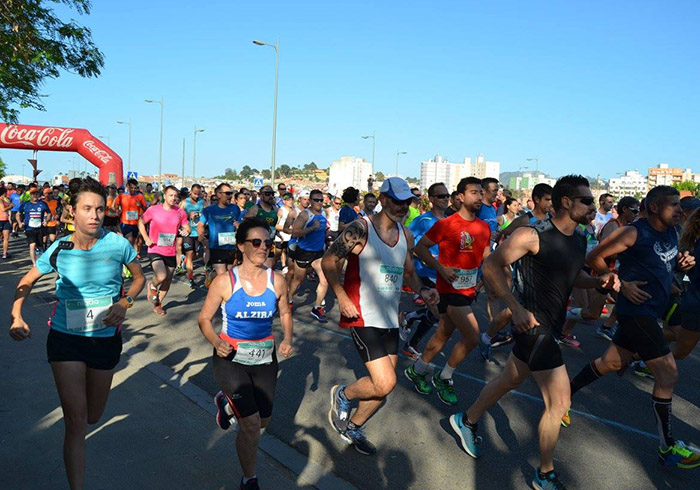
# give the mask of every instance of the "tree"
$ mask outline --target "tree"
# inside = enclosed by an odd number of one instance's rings
[[[312,172],[318,169],[317,165],[313,162],[309,162],[311,163],[305,165],[303,169],[304,171],[308,172]]]
[[[276,174],[277,174],[282,177],[289,177],[291,174],[291,169],[288,165],[284,164],[279,166],[276,170]]]
[[[3,178],[6,174],[6,165],[0,156],[0,178]]]
[[[375,173],[375,179],[378,181],[384,181],[386,178],[382,171],[378,171],[376,172]]]
[[[252,170],[249,165],[244,165],[240,173],[240,177],[245,180],[248,180],[252,174]]]
[[[692,181],[684,181],[682,182],[673,184],[673,187],[680,191],[690,191],[694,193],[694,194],[697,193],[699,185]]]
[[[271,178],[271,170],[269,169],[265,169],[261,172],[263,179],[270,180]]]
[[[230,181],[235,180],[237,180],[238,176],[236,171],[234,169],[230,168],[226,168],[224,174],[217,177],[217,178]]]
[[[72,19],[68,22],[64,22],[58,18],[47,4],[52,3],[64,4],[75,9],[81,15],[89,15],[91,6],[90,0],[1,0],[0,6],[0,117],[5,121],[16,123],[20,112],[10,106],[17,105],[22,108],[30,107],[40,110],[45,110],[39,89],[46,80],[59,77],[61,70],[76,73],[82,77],[97,77],[104,64],[104,57],[92,40],[92,34],[89,28],[81,26]]]

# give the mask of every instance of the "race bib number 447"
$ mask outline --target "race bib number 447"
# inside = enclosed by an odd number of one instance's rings
[[[233,361],[245,365],[252,365],[269,364],[273,361],[272,356],[274,349],[274,340],[265,340],[263,341],[239,342],[237,348]]]
[[[380,265],[379,270],[380,274],[377,286],[377,291],[382,292],[400,292],[403,284],[403,266]]]
[[[102,322],[112,304],[112,299],[109,297],[99,297],[97,298],[89,298],[74,300],[66,300],[66,326],[68,330],[79,332],[86,332],[106,328]]]

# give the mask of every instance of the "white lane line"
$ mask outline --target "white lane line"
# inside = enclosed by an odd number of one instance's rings
[[[597,416],[571,408],[570,412],[577,415],[620,429],[658,441],[658,434],[651,433],[634,427],[605,418]],[[335,336],[353,341],[350,336],[330,329],[322,326],[308,323],[295,319],[295,324],[299,324],[304,326],[322,330]],[[542,399],[520,391],[514,390],[509,393],[543,405]],[[485,385],[486,380],[455,370],[454,374],[463,378]],[[411,358],[399,352],[399,356],[409,359]],[[439,367],[432,364],[430,364],[434,367]]]

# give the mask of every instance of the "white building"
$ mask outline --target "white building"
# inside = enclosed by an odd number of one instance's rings
[[[636,170],[628,170],[622,176],[610,179],[609,184],[609,192],[617,200],[625,196],[644,196],[647,192],[648,179]]]
[[[511,177],[508,187],[512,190],[531,190],[537,185],[541,183],[547,184],[553,187],[556,183],[556,179],[547,177],[544,173],[540,173],[526,172],[519,176]]]
[[[462,178],[472,176],[482,179],[486,177],[490,177],[499,178],[500,170],[500,162],[490,161],[485,161],[484,156],[478,156],[473,163],[470,157],[465,158],[463,162],[458,163],[450,162],[438,154],[433,159],[421,162],[421,189],[428,189],[433,183],[440,182],[445,184],[449,191],[456,190],[457,185]]]
[[[1,178],[0,179],[7,183],[11,182],[17,184],[21,183],[26,185],[27,184],[31,182],[31,178],[27,176],[25,176],[14,174],[16,175],[7,175]]]
[[[372,163],[366,161],[362,158],[356,158],[352,156],[342,156],[339,161],[334,161],[329,168],[329,181],[328,190],[331,194],[336,195],[340,194],[346,188],[351,186],[364,192],[367,188],[367,178],[374,173]]]

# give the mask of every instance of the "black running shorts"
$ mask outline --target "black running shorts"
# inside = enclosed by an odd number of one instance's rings
[[[37,228],[33,229],[26,229],[25,233],[28,245],[31,245],[33,243],[40,249],[43,245],[43,234],[41,228]]]
[[[191,252],[196,251],[197,247],[197,243],[198,237],[187,236],[183,238],[183,242],[182,246],[184,252]]]
[[[169,268],[176,268],[176,256],[166,256],[159,254],[153,253],[149,253],[148,256],[152,264],[153,262],[160,261],[164,262],[165,266]]]
[[[111,370],[118,364],[122,348],[122,340],[120,332],[111,337],[90,337],[68,334],[50,329],[47,340],[47,357],[49,362],[62,362],[75,361],[85,363],[88,368],[100,370]]]
[[[213,370],[216,381],[226,395],[237,418],[243,418],[259,413],[261,418],[271,417],[278,370],[277,354],[273,350],[273,362],[268,364],[248,366],[232,361],[235,354],[235,349],[227,358],[220,358],[214,349],[213,358]]]
[[[700,332],[700,314],[696,313],[686,312],[681,312],[681,327],[686,330],[694,332]]]
[[[460,307],[467,306],[471,306],[471,305],[475,298],[467,296],[461,294],[449,293],[440,293],[440,300],[438,306],[438,310],[440,314],[446,313],[448,306]]]
[[[512,351],[513,355],[521,361],[528,365],[529,369],[533,372],[537,371],[552,370],[564,364],[561,352],[560,347],[552,333],[548,331],[542,331],[539,333],[513,333],[514,345]]]
[[[210,248],[210,262],[213,264],[219,264],[232,265],[234,261],[234,249],[228,249]]]
[[[353,327],[351,330],[351,335],[355,346],[360,356],[365,363],[390,355],[397,355],[399,342],[399,331],[395,328],[390,329],[371,327]]]
[[[619,327],[613,339],[615,345],[631,352],[639,354],[643,361],[653,360],[669,354],[670,350],[666,341],[664,338],[662,325],[658,319],[652,316],[646,315],[633,316],[627,315],[618,315],[618,321]]]
[[[297,266],[304,269],[310,267],[311,263],[318,259],[322,258],[324,254],[324,250],[316,251],[308,251],[301,248],[297,246],[295,250],[291,254],[290,252],[290,256],[294,261]]]

